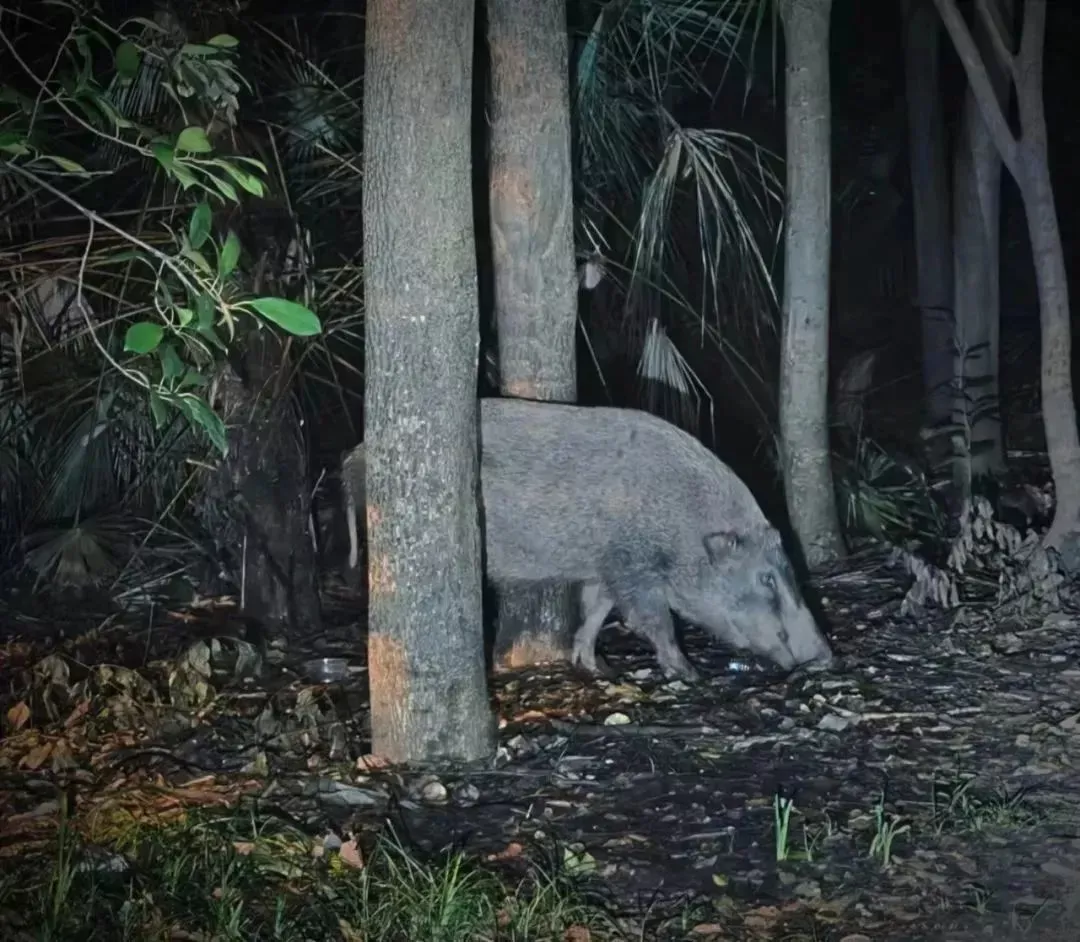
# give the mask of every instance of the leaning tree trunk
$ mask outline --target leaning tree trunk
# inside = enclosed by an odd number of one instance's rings
[[[471,177],[470,119],[475,7],[473,0],[368,0],[364,105],[365,433],[369,600],[369,661],[373,751],[392,760],[476,759],[492,752],[494,732],[484,669],[480,525],[478,520],[477,399],[479,327]]]
[[[1072,387],[1070,313],[1064,256],[1049,169],[1046,124],[1042,98],[1043,54],[1046,14],[1046,0],[1026,0],[1019,52],[1011,55],[998,24],[984,20],[993,52],[1013,78],[1017,94],[1020,130],[1018,139],[1012,133],[975,42],[953,0],[934,0],[952,39],[997,148],[1020,190],[1031,240],[1040,307],[1042,408],[1049,456],[1057,498],[1054,520],[1043,541],[1047,546],[1061,549],[1068,568],[1080,570],[1080,445]],[[988,5],[977,4],[978,15],[985,15]]]
[[[966,92],[954,166],[955,334],[955,398],[953,414],[957,446],[954,455],[954,479],[965,496],[970,495],[972,478],[1006,470],[999,401],[1000,333],[999,253],[1001,202],[1001,157],[970,86]],[[973,33],[1000,107],[1007,112],[1012,78],[994,54],[984,18],[978,17]],[[1013,0],[990,0],[1003,42],[1012,51]]]
[[[952,400],[952,349],[953,327],[950,313],[953,302],[952,240],[949,213],[949,185],[945,125],[942,103],[940,72],[940,20],[930,0],[907,0],[905,7],[905,67],[908,113],[908,134],[913,198],[918,304],[921,316],[922,364],[927,424],[939,428],[950,420]]]
[[[505,397],[576,402],[575,340],[577,309],[573,231],[573,202],[568,77],[568,39],[565,0],[490,0],[486,3],[491,73],[489,169],[491,234],[501,391]],[[513,667],[568,658],[575,615],[574,598],[568,585],[500,591],[495,657],[500,666]]]
[[[827,416],[830,210],[830,94],[828,48],[831,0],[778,0],[786,47],[786,148],[787,182],[785,218],[785,260],[779,414],[785,490],[790,517],[808,566],[814,566],[842,555],[844,550],[839,528],[830,460]]]

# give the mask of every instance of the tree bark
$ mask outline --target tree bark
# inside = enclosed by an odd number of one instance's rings
[[[491,72],[489,168],[490,172],[490,211],[501,392],[505,397],[576,402],[576,355],[577,294],[573,233],[573,201],[569,103],[568,39],[565,0],[490,0],[486,3]],[[570,586],[556,585],[539,588],[521,588],[500,592],[495,657],[498,666],[515,667],[569,658],[576,613]]]
[[[958,53],[983,116],[1005,164],[1017,182],[1023,200],[1033,252],[1040,307],[1041,343],[1041,394],[1048,453],[1055,484],[1057,502],[1054,519],[1043,541],[1046,546],[1061,549],[1070,568],[1080,567],[1080,445],[1072,387],[1070,311],[1064,256],[1049,170],[1046,124],[1042,98],[1043,52],[1046,16],[1046,0],[1026,0],[1019,51],[1015,56],[1010,53],[990,11],[989,0],[977,0],[977,14],[984,19],[993,52],[1011,76],[1016,87],[1021,137],[1014,138],[974,41],[953,0],[934,0]]]
[[[830,90],[828,48],[831,0],[778,0],[785,37],[786,59],[785,105],[787,183],[785,217],[785,260],[779,414],[786,496],[790,517],[808,566],[815,566],[843,555],[830,460],[827,416],[830,211]]]
[[[955,362],[954,425],[966,430],[954,455],[954,479],[964,495],[969,494],[973,477],[1005,471],[1005,458],[999,405],[1000,329],[999,255],[1001,190],[1001,157],[970,86],[966,93],[954,168]],[[985,18],[977,17],[973,34],[1000,107],[1007,111],[1012,80],[1003,63],[995,58]],[[1011,53],[1012,0],[990,0],[1002,39]]]
[[[234,358],[226,365],[217,387],[219,407],[228,427],[228,453],[210,483],[211,502],[204,509],[204,522],[216,538],[223,563],[236,576],[242,610],[267,626],[274,633],[289,633],[298,629],[318,630],[321,623],[315,554],[309,527],[311,501],[307,471],[307,452],[299,411],[289,395],[288,380],[293,366],[279,335],[246,321],[241,327]],[[221,508],[231,508],[237,512],[220,515]]]
[[[394,761],[471,760],[491,754],[495,730],[487,697],[483,650],[481,544],[478,509],[477,398],[479,326],[471,176],[470,119],[475,7],[473,0],[370,0],[367,6],[364,119],[365,429],[369,604],[369,656],[373,751]]]
[[[913,197],[918,303],[921,315],[922,361],[927,423],[936,427],[950,420],[952,400],[952,349],[953,327],[950,313],[953,302],[952,239],[949,214],[949,187],[945,125],[942,103],[940,73],[940,19],[929,0],[907,0],[905,7],[905,67],[908,111],[908,134]]]

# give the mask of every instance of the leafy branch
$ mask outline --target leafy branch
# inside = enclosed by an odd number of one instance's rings
[[[227,452],[225,425],[200,392],[208,383],[206,375],[236,338],[236,321],[243,313],[298,337],[321,334],[320,319],[304,305],[280,297],[247,297],[238,284],[242,247],[235,230],[215,238],[214,214],[209,201],[241,204],[241,191],[260,198],[264,193],[265,164],[248,156],[216,156],[208,128],[190,122],[188,104],[201,104],[233,121],[243,80],[233,61],[238,40],[223,33],[204,43],[186,43],[169,55],[150,42],[138,42],[115,30],[90,27],[76,17],[46,78],[41,79],[19,55],[12,40],[0,29],[0,41],[38,90],[34,100],[7,86],[0,90],[0,173],[10,174],[76,209],[90,224],[88,255],[96,224],[120,236],[130,246],[108,260],[147,266],[152,276],[151,305],[157,317],[129,324],[124,337],[125,361],[110,355],[88,323],[95,343],[107,361],[127,379],[146,390],[149,409],[159,430],[168,420],[169,408],[176,409],[193,425],[202,428],[218,451]],[[47,179],[89,179],[93,176],[80,163],[61,153],[42,131],[56,121],[128,149],[152,161],[181,192],[201,191],[184,232],[170,232],[174,251],[163,251],[87,206]],[[131,83],[147,61],[166,69],[169,78],[163,83],[186,125],[176,133],[163,132],[129,118],[116,107],[94,73],[93,45],[108,49],[114,82]],[[151,38],[166,31],[148,19],[134,18]],[[85,271],[85,254],[77,286],[81,296]],[[120,40],[113,48],[105,32]]]

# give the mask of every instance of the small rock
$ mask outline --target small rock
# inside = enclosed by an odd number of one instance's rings
[[[996,653],[1003,654],[1014,654],[1024,650],[1025,645],[1022,639],[1014,632],[1007,632],[993,639],[990,643],[992,648]]]
[[[439,781],[430,781],[424,785],[420,793],[422,800],[430,804],[444,804],[448,799],[448,792],[445,786]]]
[[[632,722],[629,716],[624,713],[616,712],[608,715],[605,719],[603,725],[608,726],[619,726],[628,725]]]
[[[454,789],[453,794],[454,800],[457,805],[463,807],[469,807],[476,804],[479,799],[480,795],[479,789],[473,783],[465,783]]]
[[[851,725],[851,719],[830,713],[823,716],[820,720],[817,725],[818,730],[833,732],[841,732],[846,729]]]
[[[513,756],[517,758],[528,758],[534,756],[539,750],[537,743],[532,739],[521,734],[517,734],[507,741],[506,746]]]

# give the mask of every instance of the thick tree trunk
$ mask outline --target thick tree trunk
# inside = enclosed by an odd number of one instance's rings
[[[957,50],[972,89],[1003,160],[1017,182],[1023,201],[1032,245],[1040,306],[1042,362],[1041,377],[1042,406],[1049,457],[1055,485],[1057,503],[1054,520],[1043,541],[1047,546],[1060,549],[1070,569],[1080,569],[1080,445],[1072,386],[1070,311],[1063,250],[1049,170],[1046,126],[1042,100],[1043,52],[1046,15],[1046,0],[1025,0],[1020,50],[1014,57],[1008,49],[999,27],[989,19],[991,9],[986,0],[977,3],[977,13],[984,18],[994,54],[1011,74],[1017,91],[1020,137],[1014,138],[973,38],[953,0],[934,0]]]
[[[310,503],[306,447],[299,413],[289,394],[287,378],[292,369],[279,334],[247,324],[236,345],[239,361],[228,364],[217,388],[220,411],[228,426],[228,452],[209,488],[214,499],[207,507],[206,525],[215,534],[226,566],[237,578],[242,610],[267,626],[273,633],[320,628],[320,615],[315,554],[309,527]],[[232,508],[224,520],[216,515],[217,508]]]
[[[475,7],[472,0],[371,0],[367,3],[364,120],[365,430],[369,603],[369,657],[373,751],[396,761],[480,758],[492,752],[494,728],[487,695],[483,653],[481,543],[478,509],[477,398],[479,328],[471,176],[470,119]]]
[[[575,343],[577,303],[573,233],[573,202],[568,79],[568,40],[565,0],[490,0],[486,3],[491,71],[490,135],[490,211],[501,392],[506,396],[536,400],[577,401]],[[569,658],[576,608],[570,586],[555,586],[500,592],[495,657],[498,666],[513,667]]]
[[[927,423],[937,427],[949,420],[952,402],[952,310],[953,298],[952,242],[949,212],[949,186],[946,139],[940,80],[940,19],[930,0],[907,0],[905,7],[905,62],[911,176],[913,197],[918,303],[921,315],[922,361]]]
[[[844,549],[839,529],[830,460],[827,417],[830,211],[830,94],[828,48],[831,0],[780,0],[779,7],[785,35],[786,59],[786,148],[787,180],[785,222],[785,265],[779,411],[785,489],[790,517],[808,565],[814,566],[842,555]]]
[[[972,477],[1006,470],[999,402],[999,348],[1000,326],[999,257],[1002,160],[970,86],[966,93],[954,167],[955,335],[955,401],[953,405],[953,424],[964,430],[954,454],[954,479],[964,494],[969,494]],[[995,58],[985,22],[981,16],[975,22],[974,35],[1000,107],[1007,111],[1012,81],[1003,64]],[[993,0],[1007,47],[1012,50],[1010,28],[1013,18],[1012,0]]]

